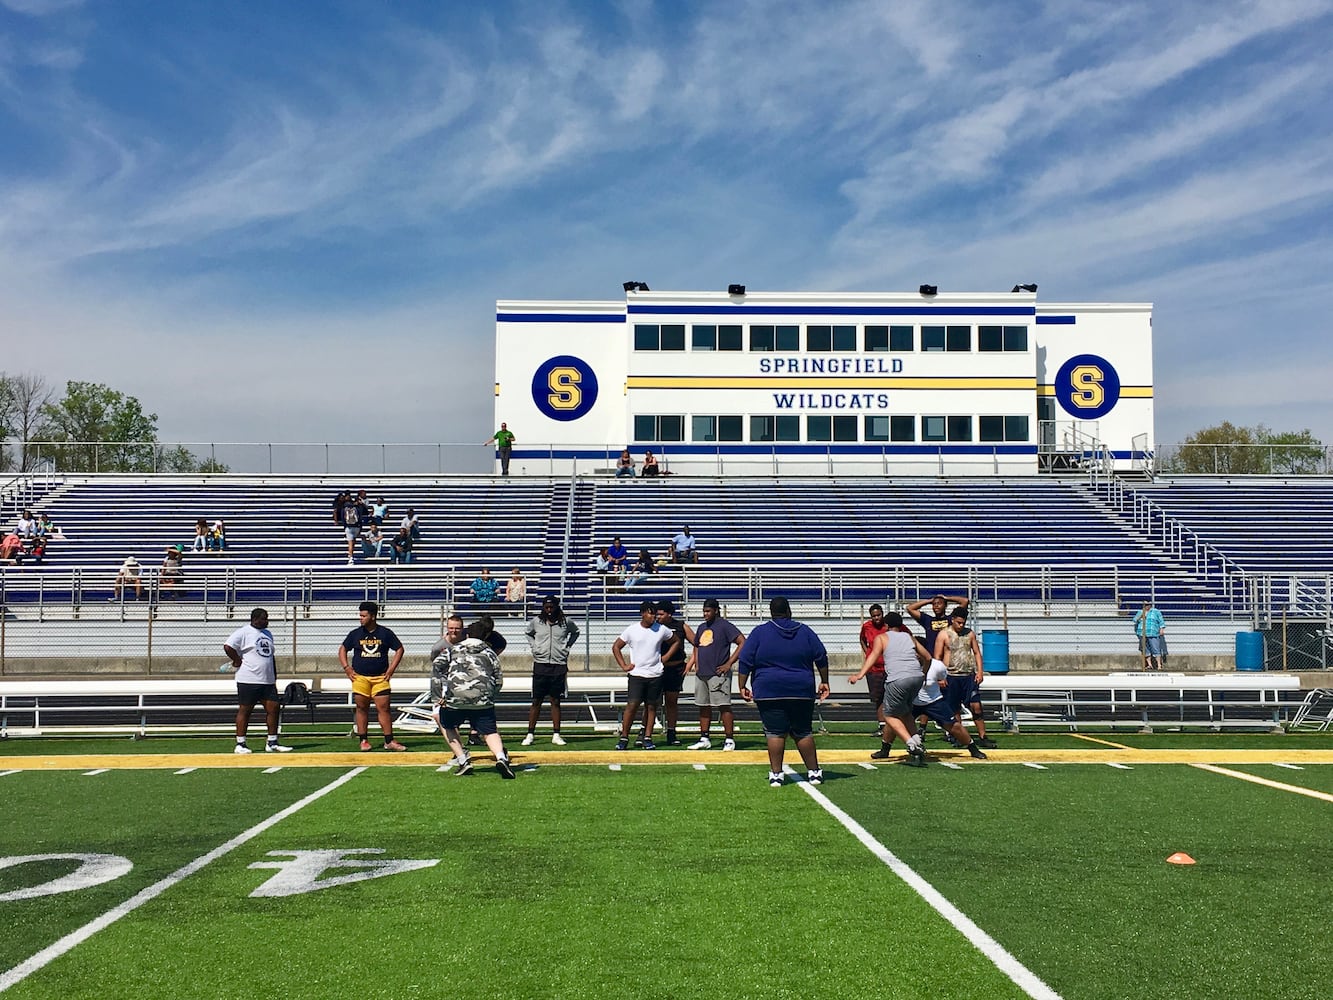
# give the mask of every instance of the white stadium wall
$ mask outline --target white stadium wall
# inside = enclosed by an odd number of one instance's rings
[[[496,417],[516,434],[512,471],[540,474],[611,469],[621,448],[628,446],[638,464],[649,447],[670,472],[691,474],[1027,475],[1076,463],[1094,443],[1110,450],[1121,468],[1141,461],[1152,437],[1151,305],[1138,304],[1037,304],[1035,293],[884,294],[629,292],[623,302],[497,302]]]

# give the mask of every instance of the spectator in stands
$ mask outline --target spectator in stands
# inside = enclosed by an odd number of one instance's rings
[[[368,738],[369,708],[373,701],[382,733],[384,750],[402,751],[407,748],[393,738],[391,707],[391,679],[404,654],[403,646],[393,631],[377,623],[378,605],[373,601],[363,601],[359,606],[359,626],[349,633],[337,651],[342,669],[353,685],[354,711],[354,727],[362,752],[372,748]]]
[[[142,599],[142,590],[141,567],[133,555],[127,557],[118,569],[113,585],[113,595],[109,600],[114,602],[123,600],[126,588],[133,587],[136,599]]]
[[[383,525],[388,513],[388,505],[382,495],[371,508],[370,523],[377,525]]]
[[[280,704],[276,683],[275,643],[268,625],[268,612],[262,608],[254,608],[251,613],[249,624],[233,632],[224,644],[224,651],[235,672],[238,694],[238,710],[236,716],[235,754],[248,754],[252,752],[246,743],[249,718],[256,704],[263,702],[267,727],[266,752],[289,753],[293,748],[279,743]]]
[[[379,558],[383,556],[385,546],[389,543],[384,537],[379,525],[372,523],[371,527],[362,537],[362,555],[367,558]]]
[[[1161,670],[1163,665],[1164,629],[1164,619],[1160,611],[1154,607],[1153,603],[1150,599],[1144,601],[1141,609],[1134,618],[1134,631],[1139,640],[1140,653],[1143,658],[1143,666],[1145,670]]]
[[[652,739],[656,718],[657,705],[661,698],[664,651],[667,656],[673,655],[672,645],[676,640],[675,633],[656,622],[656,606],[651,602],[644,601],[640,606],[641,621],[626,628],[613,643],[612,654],[617,665],[628,675],[627,705],[623,714],[620,736],[615,748],[620,751],[628,750],[630,731],[642,705],[647,707],[644,729],[643,749],[656,750]],[[622,651],[628,647],[631,660],[626,661]]]
[[[226,527],[224,521],[220,518],[214,521],[209,534],[208,543],[208,549],[219,552],[227,549]]]
[[[483,445],[489,445],[493,443],[496,445],[501,466],[501,476],[509,476],[510,463],[515,435],[507,427],[507,423],[501,422],[500,427]]]
[[[654,478],[660,476],[660,470],[658,461],[651,449],[645,449],[641,472],[641,476],[645,478]]]
[[[487,604],[495,601],[498,593],[498,582],[492,578],[488,568],[483,568],[480,575],[472,581],[470,589],[473,601],[477,603]]]
[[[618,573],[624,573],[628,560],[629,554],[620,537],[616,535],[610,547],[606,550],[611,563],[611,571]]]
[[[344,491],[338,513],[338,519],[344,530],[347,552],[347,565],[354,565],[354,547],[358,540],[362,526],[368,515],[368,510],[362,503],[353,497],[350,491]]]
[[[682,531],[673,537],[669,544],[669,558],[672,563],[698,562],[697,538],[691,534],[690,526],[685,525]]]
[[[24,509],[21,513],[16,525],[15,532],[23,539],[30,539],[37,536],[39,532],[39,527],[38,522],[33,516],[30,510]]]
[[[528,717],[528,728],[521,745],[530,746],[535,740],[535,731],[542,703],[549,699],[552,730],[552,743],[559,746],[567,744],[561,733],[561,701],[566,697],[567,689],[568,663],[572,647],[580,635],[578,626],[565,616],[557,596],[549,595],[543,598],[540,612],[528,624],[525,631],[529,641],[533,660],[532,693]]]
[[[183,550],[177,545],[166,550],[159,577],[159,589],[163,599],[172,599],[183,583]]]
[[[926,632],[925,645],[929,652],[934,649],[939,633],[949,626],[949,618],[945,611],[950,602],[956,607],[967,609],[970,600],[964,596],[946,596],[942,594],[936,594],[932,598],[919,600],[909,605],[906,609],[909,615],[919,623]],[[929,604],[929,610],[924,610]]]
[[[768,749],[770,787],[782,787],[784,780],[782,772],[787,736],[792,738],[806,768],[806,780],[814,786],[824,782],[813,734],[813,714],[816,701],[826,699],[829,693],[829,663],[824,644],[809,626],[793,620],[788,599],[778,596],[770,600],[771,620],[753,628],[738,657],[740,692],[744,700],[755,702],[760,714]]]
[[[885,672],[882,654],[866,674],[868,693],[872,705],[875,706],[878,724],[878,734],[882,739],[885,725],[884,700]],[[883,607],[876,602],[869,607],[869,617],[861,626],[859,636],[860,647],[863,656],[867,654],[876,637],[889,630],[885,621]]]
[[[17,532],[12,531],[4,535],[0,543],[0,560],[7,561],[20,561],[23,550],[23,539]]]
[[[38,515],[38,533],[40,537],[51,539],[56,539],[63,540],[63,535],[47,514],[44,512]]]
[[[522,604],[526,597],[526,581],[518,567],[512,569],[511,576],[506,585],[504,598],[506,602]]]
[[[955,719],[961,726],[961,710],[964,705],[970,705],[979,698],[977,692],[984,680],[982,651],[975,631],[967,626],[967,614],[965,608],[955,607],[950,613],[949,626],[938,635],[933,658],[942,661],[947,667],[948,683],[944,691],[948,707],[954,714]],[[980,745],[987,748],[996,748],[994,741],[985,738],[984,720],[973,714]]]
[[[332,503],[332,513],[334,524],[342,524],[342,509],[344,505],[350,498],[350,493],[346,490],[341,490],[336,495]]]
[[[624,448],[617,462],[615,476],[619,478],[627,477],[632,479],[635,475],[635,463],[628,448]]]
[[[710,732],[713,708],[717,708],[724,733],[723,751],[736,750],[731,693],[731,670],[740,654],[746,638],[734,625],[720,616],[720,604],[715,598],[708,598],[703,603],[701,623],[691,638],[694,647],[685,669],[696,674],[695,703],[699,713],[700,737],[689,749],[696,750],[711,749]]]
[[[208,551],[209,529],[205,519],[200,518],[196,521],[195,532],[191,545],[191,551],[198,553]]]
[[[407,528],[401,527],[391,543],[391,562],[405,564],[413,562],[414,539]]]
[[[462,741],[459,728],[464,721],[468,722],[473,735],[480,735],[495,757],[497,770],[505,780],[516,777],[498,729],[495,704],[504,681],[498,658],[482,636],[483,628],[479,622],[473,622],[461,643],[452,644],[432,664],[431,694],[437,705],[436,719],[457,763],[456,776],[470,774],[474,764]]]
[[[596,560],[596,572],[601,575],[605,575],[613,572],[614,568],[608,549],[604,547],[600,550]]]
[[[656,572],[655,562],[647,549],[641,549],[637,560],[625,580],[624,587],[628,589],[637,585],[645,580]]]
[[[406,530],[411,540],[415,543],[421,541],[421,536],[419,522],[419,517],[413,508],[409,507],[400,522],[400,530]]]
[[[886,631],[877,635],[871,644],[860,670],[848,678],[849,683],[855,684],[865,677],[876,662],[882,661],[885,669],[885,692],[884,707],[886,726],[879,751],[871,755],[876,759],[887,759],[894,736],[905,743],[909,756],[907,763],[913,766],[925,767],[923,736],[917,732],[913,706],[921,691],[924,675],[932,659],[924,645],[911,633],[903,630],[903,617],[895,611],[885,615]]]

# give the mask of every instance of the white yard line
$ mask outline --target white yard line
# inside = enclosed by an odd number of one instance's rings
[[[1060,996],[942,895],[938,890],[899,858],[848,814],[829,800],[821,791],[802,779],[800,787],[903,881],[958,930],[1003,973],[1029,996],[1039,1000],[1060,1000]],[[796,774],[790,767],[783,767],[790,774]]]
[[[1298,765],[1283,763],[1274,763],[1274,766],[1280,768],[1294,770],[1303,770],[1304,768]]]
[[[127,900],[62,938],[0,975],[0,991],[6,990],[89,939],[95,934],[204,868],[209,864],[248,842],[306,806],[338,788],[366,769],[358,767],[199,857],[157,882],[143,889]]]
[[[1209,764],[1194,763],[1189,766],[1271,788],[1313,798],[1325,802],[1333,803],[1333,794],[1292,785],[1267,779],[1251,774]]]
[[[1108,762],[1106,766],[1116,769],[1129,770],[1134,769],[1127,765],[1122,764],[1114,762]]]
[[[1044,765],[1039,764],[1032,762],[1023,762],[1023,766],[1033,769],[1044,770],[1048,768]]]
[[[703,771],[707,769],[705,764],[699,763],[693,764],[693,769],[697,771]]]
[[[945,768],[955,770],[962,770],[962,765],[947,761],[939,761],[940,765]]]
[[[183,775],[191,773],[198,769],[195,767],[185,767],[173,772],[177,775]]]
[[[872,771],[877,769],[875,765],[871,763],[867,762],[861,762],[859,765],[861,768]]]
[[[273,766],[263,769],[262,773],[267,774],[271,774],[280,772],[283,768],[280,766]]]
[[[20,773],[19,769],[10,770],[0,771],[0,777],[5,777],[14,774]]]
[[[619,771],[622,769],[622,765],[617,763],[612,764],[608,765],[609,770],[614,771]]]
[[[110,768],[98,768],[100,769],[95,769],[85,772],[83,772],[84,776],[94,776],[109,772]]]

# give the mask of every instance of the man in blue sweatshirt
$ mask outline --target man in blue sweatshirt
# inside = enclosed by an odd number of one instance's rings
[[[774,597],[770,602],[771,620],[756,627],[743,645],[737,667],[741,696],[747,701],[754,701],[759,711],[765,733],[770,763],[769,787],[781,787],[784,781],[782,771],[787,736],[791,735],[807,769],[807,781],[814,785],[822,784],[823,775],[818,763],[812,724],[815,701],[827,698],[829,691],[829,668],[827,651],[815,632],[804,624],[792,620],[789,602],[783,597]],[[821,679],[816,687],[815,670]]]

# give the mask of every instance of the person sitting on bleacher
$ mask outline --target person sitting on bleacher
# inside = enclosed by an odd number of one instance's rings
[[[23,538],[16,532],[9,532],[0,541],[0,560],[7,561],[20,561],[23,548]]]
[[[208,540],[208,548],[213,551],[221,551],[226,549],[227,545],[225,525],[223,520],[219,518],[215,520],[209,533]]]
[[[498,593],[498,582],[491,577],[489,569],[483,568],[479,577],[475,578],[470,587],[473,600],[478,603],[491,603],[495,601]]]
[[[656,572],[655,561],[647,549],[641,549],[638,559],[626,578],[624,586],[628,589],[635,586]]]
[[[22,539],[29,539],[35,537],[38,533],[38,523],[29,510],[24,509],[16,525],[15,531]]]
[[[400,527],[399,532],[391,542],[391,562],[396,563],[409,563],[413,561],[412,551],[414,543],[414,539],[407,527]]]
[[[511,577],[505,587],[505,601],[511,603],[521,603],[525,600],[526,592],[526,581],[519,569],[515,567],[512,571]]]
[[[611,546],[606,550],[609,558],[611,571],[615,573],[624,573],[628,562],[629,554],[620,537],[616,535]]]
[[[137,600],[142,598],[141,566],[132,554],[126,558],[117,572],[113,585],[113,596],[108,600],[112,602],[120,601],[125,595],[125,590],[132,586]]]
[[[365,558],[378,558],[382,556],[386,541],[378,524],[372,524],[368,532],[362,536],[362,553]]]
[[[205,519],[199,518],[196,523],[194,536],[191,547],[192,551],[197,552],[203,552],[207,550],[208,546],[209,530]]]
[[[624,477],[631,478],[635,477],[635,462],[628,448],[625,448],[622,452],[617,462],[615,477],[620,478]]]
[[[659,477],[660,469],[657,459],[650,448],[645,450],[642,466],[641,476],[647,478]]]
[[[164,596],[168,592],[174,592],[183,581],[183,550],[179,547],[172,547],[167,549],[160,571],[160,588]]]

